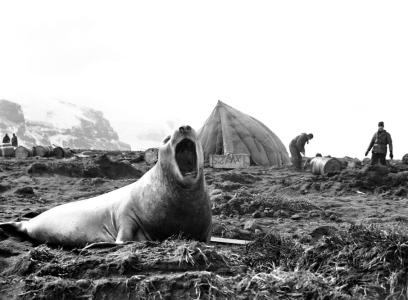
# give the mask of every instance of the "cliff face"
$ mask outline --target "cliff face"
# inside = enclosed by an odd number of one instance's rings
[[[0,100],[0,133],[1,139],[7,132],[10,136],[15,132],[19,139],[19,144],[30,147],[34,145],[53,145],[72,148],[89,149],[118,150],[130,150],[130,146],[120,141],[118,135],[111,126],[108,120],[104,118],[102,112],[64,102],[46,102],[25,104],[21,105],[7,100]]]

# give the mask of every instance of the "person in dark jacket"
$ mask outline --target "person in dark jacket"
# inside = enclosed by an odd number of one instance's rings
[[[15,134],[14,132],[11,140],[11,142],[12,146],[17,147],[18,145],[18,140],[16,135]]]
[[[10,138],[7,133],[6,133],[3,139],[3,143],[10,143]]]
[[[372,165],[378,164],[378,160],[382,165],[386,165],[387,144],[390,152],[390,159],[393,159],[393,146],[391,136],[384,128],[384,122],[378,122],[378,131],[374,135],[365,154],[366,157],[372,148],[371,166]]]
[[[302,157],[301,154],[305,155],[305,144],[309,142],[313,137],[313,134],[309,133],[311,134],[301,133],[303,134],[299,135],[292,140],[289,146],[289,148],[291,155],[292,163],[295,169],[297,170],[301,170]]]

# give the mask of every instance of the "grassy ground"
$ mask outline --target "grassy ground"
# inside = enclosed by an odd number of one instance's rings
[[[341,174],[331,177],[317,176],[307,173],[295,172],[287,168],[267,168],[253,167],[244,170],[232,171],[205,169],[206,176],[213,207],[213,235],[254,241],[246,246],[231,246],[188,241],[175,237],[161,243],[147,242],[105,249],[66,249],[37,245],[0,233],[0,299],[161,299],[182,298],[223,299],[395,299],[407,299],[407,286],[408,238],[406,234],[408,218],[406,167],[398,163],[388,171],[364,168],[344,170]],[[149,167],[131,154],[111,153],[112,162],[99,156],[58,161],[50,159],[31,159],[23,161],[0,160],[0,222],[33,216],[55,205],[86,198],[107,192],[137,180]],[[128,166],[136,167],[136,172]]]

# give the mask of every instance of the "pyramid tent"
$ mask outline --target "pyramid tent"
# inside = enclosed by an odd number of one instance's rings
[[[279,138],[268,128],[264,124],[252,117],[239,111],[220,101],[218,101],[217,105],[198,133],[201,142],[203,147],[205,159],[208,160],[210,154],[224,154],[228,153],[235,154],[249,154],[252,162],[258,165],[267,166],[279,166],[289,164],[289,157],[285,147]]]

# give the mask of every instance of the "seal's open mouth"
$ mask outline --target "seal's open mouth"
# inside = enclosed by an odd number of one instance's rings
[[[192,140],[185,138],[178,143],[175,150],[175,157],[180,171],[183,177],[188,176],[196,177],[197,173],[197,159],[196,148],[195,144]]]

